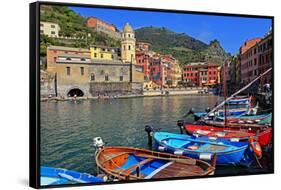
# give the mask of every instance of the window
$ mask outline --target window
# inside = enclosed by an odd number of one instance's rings
[[[103,58],[103,54],[101,54],[101,58]]]
[[[42,30],[40,30],[40,33],[43,34],[45,32]]]
[[[67,57],[66,60],[70,61],[72,59],[69,57]]]
[[[129,39],[130,38],[130,34],[128,34]]]
[[[120,81],[123,81],[123,76],[120,76]]]
[[[105,81],[108,81],[109,79],[109,77],[107,73],[105,76]]]
[[[95,76],[92,72],[90,79],[91,81],[95,81]]]
[[[131,46],[129,44],[128,49],[129,50],[131,50]]]
[[[101,70],[100,73],[100,75],[104,75],[104,70]]]
[[[55,25],[51,25],[51,28],[55,28]]]
[[[94,53],[94,57],[96,58],[97,57],[97,53]]]
[[[42,27],[45,26],[41,23],[40,22],[40,26]]]
[[[94,50],[98,49],[96,48],[98,47],[94,47]]]
[[[51,31],[51,35],[52,33],[54,36],[55,32],[56,31]]]
[[[84,75],[84,67],[80,67],[80,71],[81,75]]]
[[[79,59],[82,61],[86,61],[86,59],[84,58]]]
[[[124,44],[123,49],[124,50],[126,50],[126,46]]]
[[[71,73],[70,67],[66,67],[68,77],[69,75],[70,77],[70,71]]]
[[[111,58],[114,59],[114,55],[112,53]]]

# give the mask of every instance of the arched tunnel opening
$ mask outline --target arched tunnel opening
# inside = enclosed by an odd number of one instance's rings
[[[68,92],[67,96],[68,94],[68,97],[83,97],[84,95],[83,91],[77,88],[73,89],[72,89]]]

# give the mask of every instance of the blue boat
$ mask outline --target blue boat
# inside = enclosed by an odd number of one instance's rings
[[[237,99],[233,99],[226,101],[226,104],[233,105],[248,105],[250,102],[250,98],[235,98]]]
[[[154,135],[156,149],[178,155],[181,155],[210,162],[215,154],[217,155],[217,165],[241,165],[249,167],[255,158],[254,152],[248,142],[233,142],[225,140],[219,139],[214,139],[207,137],[201,137],[197,138],[192,136],[186,135],[169,133],[165,132],[155,132]]]
[[[226,113],[228,117],[229,116],[240,116],[248,113],[248,108],[241,108],[237,109],[228,109]],[[205,117],[207,114],[207,112],[197,112],[195,113],[194,114],[194,120],[196,121],[200,119],[201,117]],[[225,115],[225,111],[223,110],[219,110],[213,114],[217,117],[224,117]]]
[[[70,170],[54,168],[52,167],[47,167],[41,166],[40,169],[41,176],[40,177],[40,182],[41,186],[56,185],[68,184],[85,183],[98,183],[105,182],[100,178],[96,177],[86,173],[82,173]]]

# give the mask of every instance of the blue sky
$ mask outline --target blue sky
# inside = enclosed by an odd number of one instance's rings
[[[257,37],[262,37],[268,31],[271,26],[271,19],[257,18],[234,17],[228,16],[220,16],[193,14],[166,13],[160,12],[153,12],[130,10],[120,10],[97,8],[73,7],[69,8],[83,16],[95,16],[107,22],[114,24],[118,29],[122,29],[126,22],[130,23],[134,29],[147,26],[165,27],[179,33],[185,33],[208,44],[211,40],[216,39],[220,41],[222,46],[226,51],[231,53],[232,55],[238,52],[239,48],[245,40]]]

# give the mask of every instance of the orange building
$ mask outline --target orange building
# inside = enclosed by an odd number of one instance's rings
[[[204,63],[191,63],[187,65],[183,65],[182,68],[182,80],[193,84],[196,86],[214,85],[218,83],[219,83],[219,64],[208,63],[202,62]]]
[[[87,27],[93,29],[93,30],[98,32],[102,32],[110,36],[111,37],[119,39],[121,38],[121,35],[116,27],[117,26],[115,26],[95,17],[89,17],[86,22]]]
[[[255,38],[245,42],[240,48],[241,64],[241,81],[243,84],[248,83],[258,76],[258,50],[257,45],[261,40],[261,38]]]

